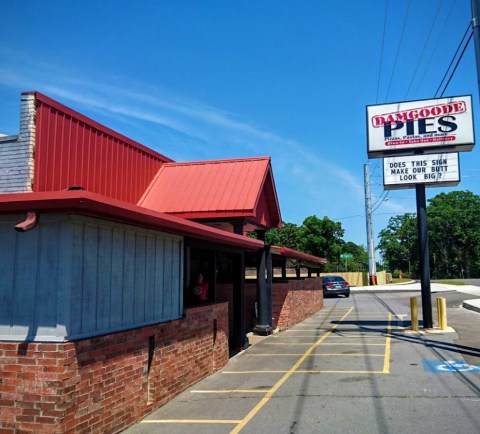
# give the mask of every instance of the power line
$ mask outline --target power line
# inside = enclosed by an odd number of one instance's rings
[[[473,31],[472,31],[469,37],[456,64],[454,69],[451,74],[440,96],[441,97],[443,97],[444,93],[446,90],[452,78],[456,71],[457,67],[458,67],[461,60],[462,59],[467,47],[468,47],[469,43],[473,36]]]
[[[383,61],[384,49],[385,37],[387,20],[388,10],[388,5],[389,1],[387,0],[386,2],[385,9],[384,22],[382,40],[381,52],[380,63],[378,78],[377,82],[376,103],[377,105],[378,101],[379,92],[381,76]]]
[[[402,27],[401,35],[395,59],[394,65],[390,79],[389,85],[387,91],[386,98],[385,96],[385,101],[387,101],[393,79],[395,72],[399,55],[400,50],[402,43],[403,38],[409,11],[411,3],[411,0],[409,0]]]
[[[431,26],[430,27],[429,32],[424,45],[419,59],[415,69],[411,80],[404,97],[404,100],[406,100],[409,92],[416,76],[417,74],[418,69],[422,60],[432,33],[434,27],[437,21],[439,14],[444,2],[444,0],[442,0],[439,5],[436,12],[434,19]]]
[[[431,49],[431,54],[427,63],[426,67],[425,67],[421,78],[417,86],[416,90],[414,94],[417,95],[421,86],[423,83],[426,73],[430,68],[429,67],[434,56],[436,52],[438,46],[445,30],[447,24],[450,18],[455,5],[457,1],[458,0],[454,0],[456,1],[453,1],[447,14],[447,16],[443,24],[442,28],[435,44],[435,46],[432,51]]]
[[[468,24],[465,32],[449,65],[436,91],[434,95],[435,99],[437,97],[438,93],[444,82],[457,56],[457,55],[461,48],[468,33],[471,28],[471,23],[469,22]],[[461,56],[463,56],[463,54],[471,38],[471,35],[465,46]],[[456,66],[455,69],[452,73],[449,80],[450,81],[452,76],[456,69]],[[442,93],[442,95],[446,88],[447,87],[445,87]],[[457,65],[458,67],[458,62]]]
[[[382,204],[387,198],[390,192],[390,190],[388,190],[381,201],[379,203],[377,200],[378,204],[372,211],[372,213],[376,211]]]

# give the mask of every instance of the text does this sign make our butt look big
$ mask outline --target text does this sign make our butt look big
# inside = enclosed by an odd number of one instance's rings
[[[384,172],[384,186],[385,190],[415,188],[415,184],[424,184],[427,186],[436,186],[441,187],[454,186],[458,185],[460,181],[459,164],[459,153],[454,153],[432,154],[417,156],[408,156],[383,158]]]
[[[474,145],[473,117],[471,96],[458,96],[445,98],[404,102],[389,104],[367,106],[367,150],[369,158],[378,158],[394,156],[464,151],[471,151]]]

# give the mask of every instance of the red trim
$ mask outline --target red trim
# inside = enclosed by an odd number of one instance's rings
[[[320,264],[324,264],[328,262],[326,258],[322,258],[302,252],[292,249],[285,247],[275,246],[271,246],[272,253],[278,254],[295,259],[303,260],[311,262]]]
[[[50,212],[76,212],[142,226],[212,242],[253,250],[261,249],[264,245],[262,241],[244,236],[231,233],[162,213],[157,212],[121,201],[109,198],[86,191],[69,191],[7,194],[0,195],[0,213],[26,212],[32,210]]]

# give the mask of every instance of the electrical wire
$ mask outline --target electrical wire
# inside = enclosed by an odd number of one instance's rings
[[[457,0],[452,2],[452,3],[448,12],[445,20],[434,47],[431,51],[431,54],[427,63],[426,67],[425,67],[421,78],[414,93],[415,97],[418,93],[422,85],[425,78],[426,72],[430,70],[430,65],[433,58],[437,50],[439,44],[452,13]]]
[[[467,26],[466,30],[458,47],[441,81],[434,95],[434,98],[436,98],[440,89],[442,86],[449,72],[451,67],[456,59],[457,55],[461,48],[468,33],[471,29],[471,23],[469,22]],[[465,49],[468,44],[469,40],[463,50],[462,55],[465,50]],[[454,75],[451,75],[450,80],[451,78]],[[445,90],[447,88],[444,88],[444,92]],[[471,35],[469,39],[470,41]],[[458,67],[458,62],[457,65]]]
[[[372,209],[371,213],[373,214],[382,204],[387,198],[390,193],[390,190],[388,190],[381,201],[379,202],[378,203],[376,207]]]
[[[381,77],[383,63],[384,49],[385,40],[386,28],[388,12],[388,8],[389,0],[387,0],[386,3],[385,7],[384,22],[382,40],[381,52],[380,63],[378,78],[377,82],[376,103],[377,105],[378,103],[379,92]]]
[[[440,97],[443,97],[444,94],[449,85],[452,78],[456,71],[457,67],[458,67],[461,60],[473,36],[473,30],[470,34],[469,38],[466,43],[458,60],[441,94]]]
[[[402,43],[403,38],[405,31],[406,24],[411,3],[411,0],[409,0],[408,4],[403,23],[400,39],[395,59],[394,65],[390,79],[389,85],[387,91],[386,98],[385,96],[385,101],[387,101],[395,72],[399,55],[400,50]]]
[[[426,48],[430,40],[431,34],[432,36],[433,29],[437,21],[439,14],[444,2],[444,0],[442,0],[439,4],[433,21],[428,34],[419,59],[415,68],[413,75],[406,92],[403,100],[407,100],[407,97],[413,83],[417,74],[418,70],[424,55],[426,51]]]

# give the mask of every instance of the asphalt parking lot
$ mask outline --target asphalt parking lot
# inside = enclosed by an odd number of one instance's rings
[[[272,433],[389,433],[398,432],[475,433],[480,432],[480,366],[469,364],[463,356],[480,357],[480,344],[459,345],[457,332],[415,333],[408,331],[409,313],[406,307],[409,294],[353,293],[350,298],[334,298],[325,300],[325,308],[296,326],[263,339],[232,359],[224,369],[192,387],[130,429],[126,433]],[[473,321],[480,320],[480,314],[469,312]]]

